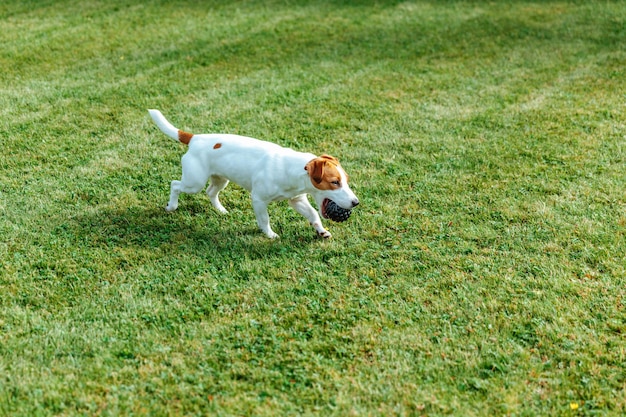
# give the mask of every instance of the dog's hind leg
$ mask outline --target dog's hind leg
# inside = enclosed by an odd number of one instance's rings
[[[223,213],[227,213],[227,210],[223,206],[219,200],[219,193],[228,185],[229,181],[225,178],[218,176],[211,176],[211,183],[206,192],[210,200],[213,205],[219,212]]]
[[[168,203],[165,209],[168,213],[176,210],[178,206],[178,197],[181,191],[181,181],[175,180],[171,182],[170,198]]]
[[[200,192],[204,187],[208,179],[208,175],[205,170],[198,162],[195,157],[188,154],[185,154],[182,159],[182,177],[180,181],[175,180],[171,182],[170,198],[165,210],[169,212],[176,210],[178,206],[178,198],[181,193],[194,194]]]

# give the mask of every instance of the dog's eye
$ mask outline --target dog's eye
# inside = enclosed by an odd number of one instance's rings
[[[339,181],[335,180],[337,181],[332,181],[332,184],[338,187],[342,186],[341,185],[340,181]]]

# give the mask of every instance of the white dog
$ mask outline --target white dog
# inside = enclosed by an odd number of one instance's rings
[[[178,129],[168,122],[158,110],[149,110],[151,117],[166,135],[189,146],[187,153],[182,158],[182,177],[180,181],[172,180],[170,198],[166,210],[170,212],[176,210],[180,193],[197,193],[203,189],[210,178],[211,183],[206,192],[214,207],[223,214],[227,212],[220,202],[218,196],[231,180],[250,191],[254,210],[259,228],[270,238],[279,237],[270,227],[267,207],[270,202],[287,199],[292,207],[309,221],[321,237],[328,238],[332,236],[323,226],[318,214],[308,201],[307,193],[315,199],[322,217],[327,218],[326,207],[330,199],[344,209],[351,209],[359,204],[359,200],[348,185],[348,177],[336,158],[326,155],[318,157],[312,154],[299,152],[268,142],[231,134],[201,134],[195,135]]]

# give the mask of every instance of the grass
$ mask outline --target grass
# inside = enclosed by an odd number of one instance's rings
[[[626,210],[626,5],[618,1],[281,2],[9,1],[0,5],[0,370],[0,415],[464,415],[622,415],[626,410]],[[247,192],[231,184],[221,199],[231,214],[219,217],[204,195],[184,196],[176,213],[164,213],[170,180],[178,178],[183,147],[173,144],[150,122],[146,108],[158,108],[179,127],[194,132],[222,131],[258,137],[300,150],[338,155],[361,202],[347,223],[329,225],[333,240],[320,240],[302,218],[283,203],[270,206],[271,223],[281,239],[270,242],[257,229]]]

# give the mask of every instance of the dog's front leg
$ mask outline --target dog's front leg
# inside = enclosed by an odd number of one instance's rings
[[[294,197],[288,201],[291,207],[306,218],[315,229],[318,234],[319,235],[325,238],[329,238],[332,236],[330,232],[323,227],[321,220],[316,210],[313,208],[308,200],[307,196],[305,194]]]
[[[256,216],[258,227],[270,238],[272,239],[280,237],[271,229],[269,221],[269,215],[267,209],[268,203],[261,199],[253,196],[252,201],[253,208]]]

